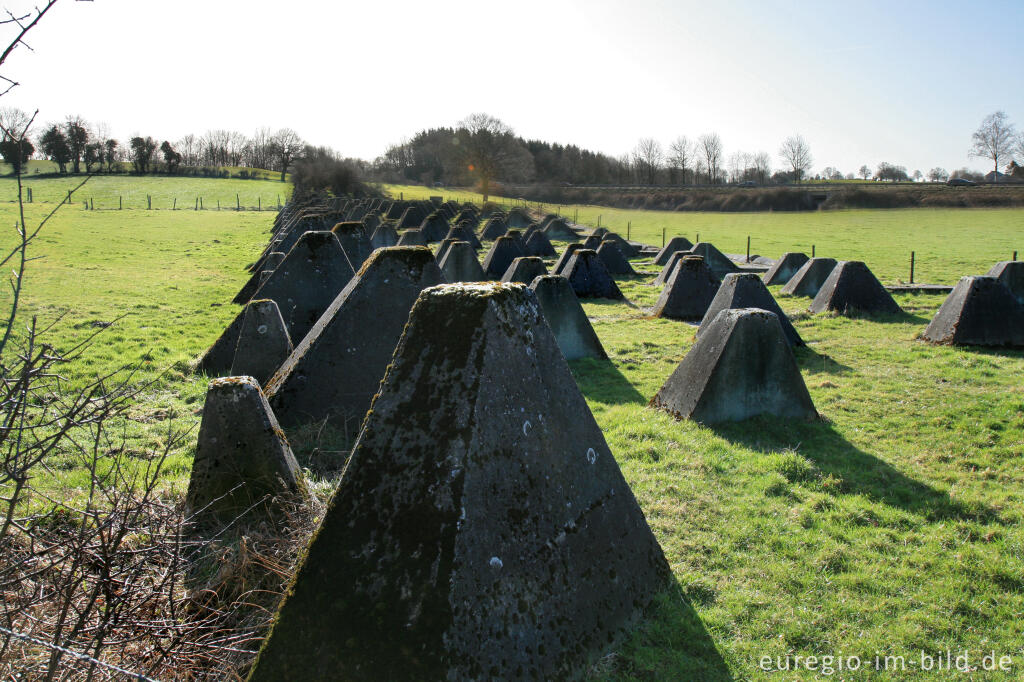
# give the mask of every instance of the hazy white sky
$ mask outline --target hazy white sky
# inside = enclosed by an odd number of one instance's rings
[[[98,0],[87,2],[60,1],[29,38],[35,52],[22,51],[9,60],[5,74],[23,83],[0,104],[38,110],[43,123],[72,114],[108,124],[112,135],[123,138],[138,133],[172,141],[187,133],[222,127],[249,134],[259,127],[292,127],[309,141],[369,160],[421,128],[454,124],[472,111],[497,115],[524,137],[574,144],[616,155],[631,151],[639,137],[654,137],[666,145],[677,136],[719,132],[726,151],[769,151],[777,167],[781,140],[800,132],[811,146],[816,171],[830,165],[846,172],[887,161],[925,172],[933,166],[987,168],[985,160],[967,158],[970,136],[986,115],[1000,108],[1024,128],[1024,71],[1020,66],[1020,30],[1024,23],[1024,2],[910,1],[807,2],[758,0],[729,2],[640,0],[480,2],[343,2],[239,0]],[[12,0],[2,4],[13,9],[34,4]]]

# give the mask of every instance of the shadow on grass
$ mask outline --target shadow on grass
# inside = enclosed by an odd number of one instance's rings
[[[590,305],[613,306],[625,305],[631,308],[637,308],[637,305],[624,296],[622,299],[589,298],[579,298],[580,304],[585,303]]]
[[[820,353],[807,346],[793,348],[799,367],[803,372],[811,374],[827,373],[837,375],[847,374],[853,371],[852,367],[840,363],[829,355]]]
[[[588,358],[584,358],[569,362],[570,368],[580,390],[586,398],[609,404],[638,404],[642,406],[647,404],[647,400],[628,380],[610,360],[596,360]]]
[[[884,461],[850,443],[832,425],[822,422],[807,422],[769,417],[758,417],[745,421],[714,425],[710,427],[722,438],[765,453],[791,449],[810,460],[825,475],[831,475],[841,480],[836,489],[844,493],[862,494],[874,500],[923,517],[929,521],[946,519],[973,520],[981,522],[999,520],[996,512],[986,506],[967,506],[951,499],[948,493],[940,491],[908,477]]]
[[[674,582],[671,588],[657,598],[645,614],[646,618],[619,649],[618,653],[603,660],[595,669],[590,679],[606,681],[631,680],[673,680],[730,681],[734,679],[708,631],[677,583]]]

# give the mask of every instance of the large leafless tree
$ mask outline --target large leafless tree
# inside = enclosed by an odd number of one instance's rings
[[[670,169],[674,172],[679,172],[681,184],[687,184],[687,171],[694,166],[694,147],[692,142],[685,136],[680,136],[670,144],[668,160]]]
[[[974,157],[990,159],[993,163],[994,177],[998,181],[999,160],[1012,156],[1014,146],[1017,141],[1014,127],[1004,112],[997,111],[985,117],[979,128],[972,134],[972,146],[969,153]]]
[[[697,148],[703,162],[705,171],[707,173],[709,185],[716,183],[720,173],[720,169],[723,151],[723,146],[720,136],[716,133],[707,133],[699,137],[697,141]]]
[[[635,168],[642,181],[649,185],[655,185],[658,173],[662,165],[664,155],[660,143],[652,138],[642,138],[638,142],[632,153]]]
[[[498,118],[485,113],[475,113],[460,121],[456,134],[457,142],[468,171],[478,178],[481,193],[485,202],[488,198],[492,182],[497,178],[511,160],[521,156],[516,148],[520,146],[517,142],[512,128]]]
[[[801,181],[805,173],[811,168],[813,161],[809,146],[801,135],[799,134],[786,138],[780,149],[779,155],[790,168],[794,177],[798,183]]]

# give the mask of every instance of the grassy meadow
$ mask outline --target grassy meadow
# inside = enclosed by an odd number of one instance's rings
[[[693,344],[695,326],[646,315],[660,290],[650,284],[658,268],[635,258],[640,276],[619,279],[629,303],[588,302],[584,306],[611,360],[574,362],[572,371],[666,554],[685,599],[665,599],[625,645],[595,668],[594,678],[607,680],[946,679],[951,675],[920,670],[921,653],[967,650],[975,679],[1020,679],[1024,674],[1024,643],[1019,632],[1024,605],[1024,384],[1024,352],[934,347],[915,340],[942,302],[942,296],[897,295],[906,315],[882,319],[807,315],[808,299],[777,297],[809,346],[796,352],[802,373],[823,420],[814,424],[762,419],[711,428],[675,419],[645,406]],[[160,448],[169,428],[197,428],[207,380],[188,373],[187,363],[211,343],[239,310],[229,301],[248,277],[244,269],[267,243],[273,212],[159,210],[85,211],[80,204],[63,207],[38,239],[27,276],[22,325],[33,315],[46,322],[63,314],[49,338],[64,346],[101,330],[85,355],[67,368],[71,381],[138,362],[143,395],[127,426],[131,446],[141,454]],[[713,242],[725,252],[742,253],[749,233],[756,252],[771,256],[816,245],[818,255],[865,260],[887,283],[903,278],[910,249],[918,250],[918,281],[952,283],[965,274],[981,273],[1022,245],[1024,210],[903,210],[792,214],[676,214],[579,207],[580,222],[601,223],[641,240],[660,244],[661,230]],[[129,195],[230,197],[245,187],[280,191],[281,182],[150,178],[96,178],[87,185],[99,198]],[[771,673],[758,666],[762,658],[794,656],[860,656],[861,670]],[[194,437],[173,457],[167,475],[167,495],[182,494],[188,480]],[[40,180],[28,224],[50,210],[66,188],[57,180]],[[45,486],[72,497],[82,480],[72,462],[56,465]],[[1010,672],[983,672],[981,657],[990,652],[1013,658]],[[905,669],[874,670],[874,656],[905,656]],[[408,198],[450,192],[394,187]],[[15,205],[0,202],[0,220],[15,223]],[[10,185],[2,180],[0,201],[9,201]],[[313,456],[308,448],[297,453],[303,463]]]

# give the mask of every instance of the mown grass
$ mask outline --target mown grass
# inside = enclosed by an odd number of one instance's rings
[[[151,197],[153,209],[195,210],[197,199],[201,199],[203,210],[233,210],[239,205],[246,209],[276,209],[279,200],[283,203],[287,201],[291,190],[291,183],[281,183],[277,179],[257,180],[183,177],[95,175],[73,195],[70,209],[83,210],[86,202],[95,210],[148,209],[147,197]],[[23,187],[32,190],[33,204],[58,204],[67,199],[67,194],[84,180],[86,176],[63,176],[35,177],[23,176]],[[14,202],[17,198],[17,183],[15,177],[0,177],[0,202]]]
[[[556,212],[590,226],[602,225],[637,240],[660,247],[664,228],[667,240],[676,235],[713,242],[724,253],[745,254],[747,236],[751,237],[751,253],[776,258],[786,251],[802,251],[810,255],[813,245],[816,255],[866,262],[883,282],[891,284],[908,281],[911,250],[915,252],[915,282],[954,284],[961,276],[986,273],[993,262],[1010,259],[1014,251],[1024,252],[1024,209],[873,209],[779,213],[722,213],[642,211],[593,206],[545,205],[544,210]],[[478,202],[481,195],[467,192],[444,192],[416,186],[387,186],[393,197],[401,192],[407,198],[423,198],[433,193]]]
[[[684,598],[664,600],[628,643],[599,667],[602,679],[812,679],[810,672],[771,675],[757,668],[761,656],[898,654],[913,662],[924,652],[967,649],[976,665],[989,650],[1014,657],[1013,672],[985,674],[985,679],[1018,679],[1024,669],[1024,646],[1018,629],[1024,606],[1024,534],[1021,529],[1024,439],[1024,353],[930,347],[915,339],[941,302],[941,297],[898,296],[907,315],[879,320],[806,315],[807,299],[778,298],[809,345],[796,356],[823,421],[811,424],[765,419],[712,428],[675,420],[645,406],[693,343],[694,326],[646,316],[659,291],[649,283],[657,270],[638,259],[633,263],[646,274],[619,282],[631,303],[589,302],[584,305],[611,360],[573,362],[573,372],[668,558]],[[189,374],[185,364],[209,345],[238,310],[228,302],[246,278],[244,267],[265,244],[273,213],[162,211],[91,212],[65,207],[34,249],[45,258],[30,265],[24,321],[32,313],[46,320],[66,311],[52,338],[66,345],[96,330],[94,325],[127,316],[102,332],[85,358],[67,369],[77,377],[110,370],[122,364],[141,363],[139,381],[151,381],[128,424],[131,446],[142,455],[159,447],[169,425],[196,427],[207,381]],[[908,665],[906,671],[839,673],[834,679],[946,679]],[[166,480],[174,495],[187,483],[192,446],[175,453]],[[72,496],[81,480],[71,463],[56,467],[48,489]],[[892,223],[863,215],[865,245],[884,239]],[[789,216],[761,216],[776,225],[776,240],[796,240]],[[997,248],[981,233],[970,247],[970,264]],[[967,262],[953,261],[934,279],[953,282]],[[15,220],[9,204],[0,208],[9,225]],[[165,180],[168,195],[178,191],[175,180]]]

